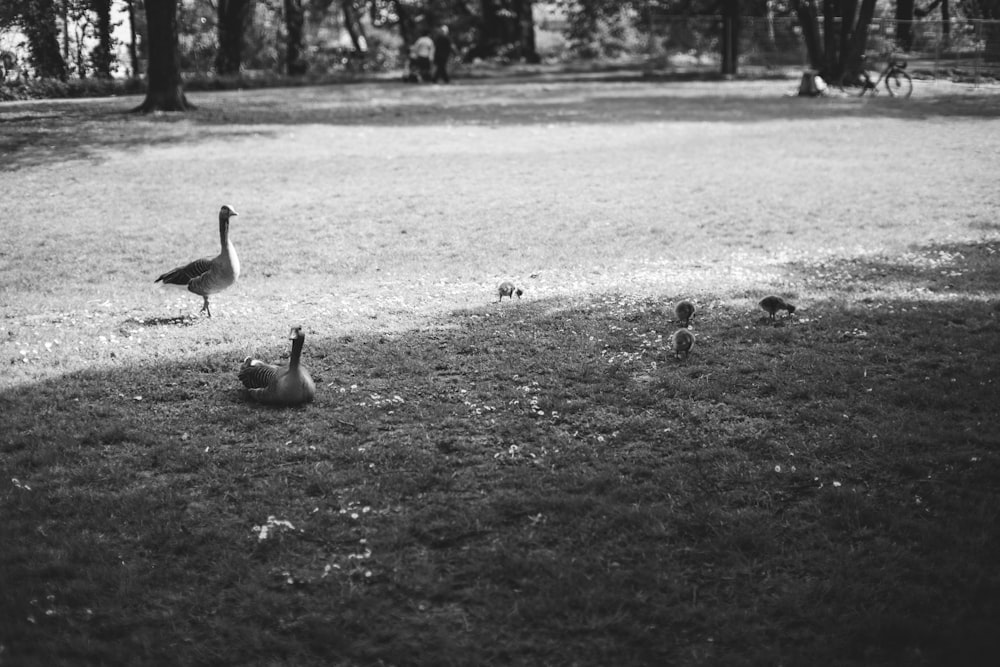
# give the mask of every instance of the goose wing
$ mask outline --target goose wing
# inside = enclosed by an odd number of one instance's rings
[[[251,389],[266,389],[277,378],[278,368],[275,366],[259,360],[247,357],[242,364],[238,377],[246,388]]]
[[[162,281],[164,284],[185,285],[189,284],[192,280],[207,272],[212,266],[212,260],[208,258],[203,258],[194,261],[184,266],[178,267],[159,276],[154,282],[158,282]]]

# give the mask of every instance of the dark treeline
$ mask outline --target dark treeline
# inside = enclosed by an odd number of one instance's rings
[[[489,60],[502,63],[612,56],[628,51],[629,35],[652,34],[662,17],[699,17],[686,28],[699,33],[694,41],[715,45],[722,74],[737,74],[742,23],[755,18],[795,18],[812,67],[830,82],[847,83],[861,71],[870,22],[877,16],[901,19],[896,43],[907,51],[912,20],[945,20],[953,16],[1000,20],[1000,0],[637,0],[629,3],[616,0],[254,0],[5,0],[0,5],[0,33],[21,35],[19,54],[0,50],[3,82],[29,77],[65,81],[71,78],[145,77],[150,97],[142,108],[183,109],[182,72],[219,77],[238,76],[250,70],[294,77],[338,71],[377,71],[401,66],[416,38],[447,25],[458,57],[464,61]],[[988,34],[986,40],[1000,45],[1000,35]],[[559,48],[552,47],[553,35],[558,35]],[[546,35],[544,49],[537,36]]]
[[[631,3],[614,0],[557,0],[545,3],[534,0],[212,0],[119,0],[5,0],[0,6],[0,32],[23,34],[24,70],[39,78],[138,76],[148,74],[151,44],[158,40],[150,32],[162,29],[166,14],[175,15],[178,56],[182,70],[231,75],[246,69],[278,71],[292,75],[347,67],[374,70],[397,66],[409,47],[422,33],[447,24],[462,60],[495,59],[505,62],[537,62],[541,59],[535,36],[539,15],[565,39],[565,57],[598,57],[621,51],[621,33],[648,24],[652,16],[717,16],[721,21],[704,24],[713,32],[736,31],[738,16],[792,15],[790,4],[755,0],[649,0]],[[736,32],[732,32],[728,58],[734,62]]]

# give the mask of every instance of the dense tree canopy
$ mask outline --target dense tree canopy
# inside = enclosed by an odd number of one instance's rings
[[[12,0],[7,10],[10,20],[18,25],[25,34],[27,38],[31,64],[40,77],[64,80],[68,77],[68,69],[60,48],[56,6],[55,0]]]

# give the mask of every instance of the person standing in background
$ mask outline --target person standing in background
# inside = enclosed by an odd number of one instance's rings
[[[434,46],[434,56],[433,54],[434,65],[433,82],[437,83],[439,79],[446,83],[450,83],[449,75],[447,70],[448,62],[453,50],[453,45],[449,36],[449,30],[446,25],[442,25],[438,30],[433,40]]]
[[[421,80],[428,81],[431,79],[431,60],[435,54],[435,49],[434,42],[426,31],[415,42],[411,50],[411,58]]]

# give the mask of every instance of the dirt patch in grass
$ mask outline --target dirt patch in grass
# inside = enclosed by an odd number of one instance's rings
[[[3,249],[0,412],[0,659],[16,664],[96,663],[340,664],[987,664],[997,650],[998,388],[997,195],[987,170],[999,135],[992,118],[872,110],[841,99],[816,116],[766,118],[780,99],[732,101],[693,84],[664,94],[689,100],[689,117],[651,119],[652,100],[624,120],[600,111],[601,85],[546,90],[481,85],[455,95],[483,95],[486,124],[431,101],[437,121],[405,125],[139,119],[122,121],[120,141],[86,139],[63,155],[27,158],[1,175],[11,196]],[[306,326],[305,360],[318,384],[316,403],[296,410],[260,409],[241,398],[235,373],[244,355],[283,359],[289,323]],[[232,231],[245,268],[240,283],[213,299],[214,318],[193,318],[201,298],[151,289],[157,273],[215,248],[215,212],[225,202],[240,210]],[[683,360],[668,350],[675,301],[694,300],[696,346]],[[532,95],[572,95],[586,122],[543,122]],[[796,303],[796,314],[770,323],[755,303],[770,292]],[[523,299],[497,303],[496,285],[507,278],[526,289]],[[390,93],[376,86],[323,92],[373,100]],[[651,97],[653,89],[615,84],[614,97]],[[263,91],[238,114],[271,104]],[[316,92],[295,101],[307,117]],[[723,117],[737,112],[757,115],[752,123]]]

